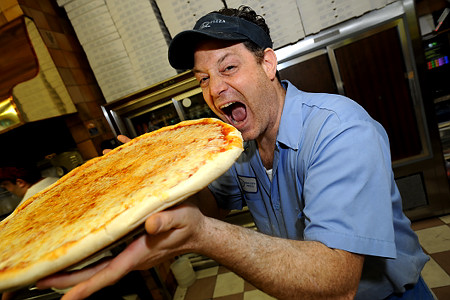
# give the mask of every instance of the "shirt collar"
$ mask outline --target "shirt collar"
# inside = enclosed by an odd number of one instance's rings
[[[301,136],[303,129],[303,123],[301,111],[301,102],[295,100],[298,100],[299,93],[302,93],[298,89],[287,80],[283,80],[282,83],[283,87],[286,89],[286,93],[284,105],[277,137],[277,142],[295,150],[298,150]]]

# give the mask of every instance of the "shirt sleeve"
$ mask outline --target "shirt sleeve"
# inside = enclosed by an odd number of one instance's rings
[[[391,166],[391,161],[387,136],[380,124],[367,120],[355,120],[344,123],[335,122],[324,127],[318,135],[314,137],[313,148],[311,156],[307,162],[303,193],[305,204],[303,212],[305,219],[305,229],[304,236],[305,240],[319,241],[331,248],[336,248],[356,253],[386,257],[395,258],[396,254],[392,207],[392,195],[397,192]]]

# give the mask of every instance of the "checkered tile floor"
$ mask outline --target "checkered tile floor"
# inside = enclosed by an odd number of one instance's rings
[[[184,288],[178,287],[174,296],[173,300],[206,300],[210,299],[219,300],[264,300],[275,299],[258,290],[240,277],[221,266],[217,266],[196,272],[197,278],[193,285],[188,288]]]
[[[436,296],[440,300],[450,299],[450,215],[415,222],[412,225],[413,230],[417,233],[421,244],[426,253],[430,256],[431,260],[427,263],[422,273],[423,278]],[[238,276],[222,266],[217,266],[202,270],[196,272],[197,280],[188,288],[184,288],[178,287],[173,300],[254,300],[275,299],[260,291]]]
[[[430,256],[430,260],[425,266],[422,272],[422,275],[425,281],[439,300],[443,300],[450,299],[450,215],[438,218],[433,218],[417,222],[413,222],[412,227],[417,234],[420,242],[425,252]]]

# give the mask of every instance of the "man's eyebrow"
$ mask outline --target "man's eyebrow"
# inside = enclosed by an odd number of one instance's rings
[[[224,55],[217,61],[217,65],[221,64],[228,56],[232,55],[232,53],[225,53],[225,55]],[[194,67],[192,70],[192,71],[194,74],[198,73],[202,73],[202,71],[197,69]]]

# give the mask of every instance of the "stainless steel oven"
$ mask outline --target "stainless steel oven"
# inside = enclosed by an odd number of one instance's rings
[[[135,137],[147,132],[166,126],[175,124],[181,121],[215,116],[203,99],[201,90],[192,72],[189,71],[175,76],[141,91],[127,96],[102,106],[103,112],[115,134],[123,134],[131,137]]]

